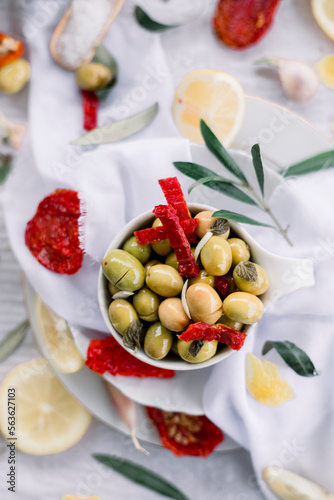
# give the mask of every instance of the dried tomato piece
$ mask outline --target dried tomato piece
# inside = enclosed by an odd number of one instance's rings
[[[226,344],[234,350],[240,350],[247,336],[246,334],[235,330],[223,324],[217,324],[211,325],[204,323],[199,322],[190,324],[186,331],[177,337],[185,342],[199,340],[208,341],[217,340],[218,342]]]
[[[194,277],[198,277],[200,270],[199,266],[197,266],[188,241],[175,210],[173,207],[166,205],[159,205],[154,208],[153,213],[159,218],[162,223],[167,236],[175,252],[181,276],[189,278]]]
[[[225,276],[216,276],[214,282],[214,288],[219,294],[222,298],[224,298],[228,295],[230,286],[231,286],[231,281],[226,278]]]
[[[156,426],[159,432],[163,446],[171,451],[178,456],[183,456],[187,455],[205,457],[211,454],[219,443],[224,440],[224,434],[219,428],[204,415],[198,416],[188,415],[183,413],[167,412],[156,408],[146,407],[147,413]]]
[[[80,200],[76,191],[59,189],[42,200],[39,205],[35,215],[28,223],[26,227],[25,238],[25,242],[27,246],[36,259],[46,268],[57,273],[73,275],[81,268],[83,257],[83,251],[80,246],[79,233],[79,225],[78,220],[81,215],[80,206]]]
[[[2,32],[0,32],[0,68],[5,65],[10,63],[16,60],[22,56],[24,52],[24,46],[22,42],[13,38]]]
[[[162,241],[167,238],[165,231],[163,226],[159,226],[136,231],[134,234],[137,240],[140,245],[145,245]],[[181,225],[186,235],[192,234],[197,227],[198,223],[198,219],[188,219],[190,220],[181,221]]]
[[[97,116],[99,104],[99,100],[95,93],[87,91],[82,91],[83,97],[83,101],[84,123],[84,129],[88,131],[93,129],[97,127]]]
[[[91,341],[88,348],[86,364],[91,370],[101,375],[107,372],[113,375],[144,377],[170,378],[175,375],[175,371],[160,368],[147,364],[128,353],[112,336],[110,336],[100,340],[96,339]]]
[[[233,48],[240,49],[245,48],[256,43],[269,29],[273,21],[276,10],[280,0],[219,0],[214,18],[212,22],[217,37],[228,45]]]

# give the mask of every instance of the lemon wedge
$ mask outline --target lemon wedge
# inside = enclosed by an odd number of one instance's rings
[[[78,371],[85,363],[75,344],[70,331],[65,320],[56,314],[38,297],[36,300],[36,318],[44,345],[45,353],[55,367],[60,371],[64,373],[72,373]]]
[[[315,64],[315,67],[318,73],[320,78],[324,84],[328,87],[332,89],[334,89],[334,54],[329,54],[321,59],[318,63]]]
[[[333,0],[312,0],[311,7],[312,5],[312,11],[315,18],[318,24],[328,37],[334,40],[334,4]]]
[[[181,134],[193,142],[200,143],[204,143],[200,130],[200,119],[203,119],[212,130],[218,138],[225,146],[229,146],[233,141],[241,127],[243,121],[245,106],[245,96],[242,88],[235,78],[228,74],[219,71],[211,70],[198,70],[190,73],[184,77],[175,93],[173,105],[173,114],[174,120]]]
[[[17,449],[26,453],[37,455],[54,454],[66,450],[78,442],[85,433],[91,421],[91,416],[85,408],[70,395],[50,369],[45,359],[37,359],[19,365],[10,372],[2,383],[0,391],[0,430],[4,437],[12,439],[16,437],[15,444]],[[13,432],[9,427],[9,412],[8,399],[13,393],[13,387],[16,393],[10,408],[15,407],[15,426],[14,436],[9,433]]]
[[[248,353],[246,357],[246,386],[250,394],[259,402],[267,406],[278,406],[288,401],[293,400],[296,396],[286,381],[281,378],[278,368],[276,365],[266,360],[262,361],[253,354]]]

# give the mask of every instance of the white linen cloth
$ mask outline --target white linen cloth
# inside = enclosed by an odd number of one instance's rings
[[[207,67],[222,69],[238,76],[247,91],[263,95],[267,93],[268,80],[254,77],[248,80],[249,68],[242,61],[251,61],[262,55],[264,49],[258,46],[236,56],[213,39],[209,26],[213,5],[211,1],[205,15],[193,24],[161,36],[145,32],[132,20],[132,3],[127,4],[105,39],[105,45],[115,54],[121,69],[119,83],[108,103],[101,108],[100,123],[132,114],[158,101],[161,109],[154,124],[132,139],[116,145],[106,145],[83,154],[68,146],[68,142],[81,134],[81,108],[72,74],[64,72],[54,64],[49,55],[47,45],[57,17],[50,15],[47,22],[29,38],[33,72],[30,99],[30,124],[32,153],[27,143],[4,196],[7,224],[12,246],[24,271],[42,298],[69,321],[104,330],[96,304],[96,281],[98,262],[110,240],[125,221],[162,201],[157,179],[176,174],[171,161],[189,159],[188,142],[177,138],[177,133],[171,119],[170,104],[172,100],[173,82],[192,69]],[[291,250],[279,236],[266,230],[250,230],[260,243],[277,253],[314,258],[316,265],[316,287],[298,292],[277,303],[277,307],[265,315],[252,339],[255,353],[259,356],[264,340],[292,340],[310,354],[321,375],[313,379],[300,378],[287,368],[274,352],[266,356],[279,362],[281,372],[291,383],[298,397],[280,408],[267,408],[252,400],[245,390],[244,365],[245,352],[241,351],[213,369],[211,378],[204,393],[204,402],[207,415],[250,451],[258,479],[264,466],[278,463],[320,482],[334,492],[334,481],[332,474],[334,431],[333,425],[331,357],[334,348],[331,331],[332,317],[332,288],[333,258],[330,252],[326,260],[317,249],[323,240],[331,245],[333,234],[331,219],[333,172],[322,172],[281,188],[270,201],[283,222],[291,223],[290,236],[299,243]],[[24,246],[23,236],[26,223],[33,215],[40,200],[57,187],[70,187],[80,191],[87,205],[85,265],[75,277],[54,275],[40,266]],[[296,12],[286,5],[280,9],[274,31],[267,36],[266,50],[280,50],[281,55],[291,56],[291,42],[282,39],[282,34],[290,33],[300,13],[306,18],[305,27],[299,30],[304,40],[309,40],[308,18],[301,3],[296,1]],[[306,53],[301,45],[296,46],[294,57],[310,61],[324,51],[327,42],[316,32],[319,42],[313,53]],[[326,94],[322,92],[315,98],[314,115],[328,116],[330,107],[326,105]],[[148,73],[159,84],[144,94],[134,90]],[[25,20],[26,29],[33,26],[34,14],[33,10]],[[284,102],[278,84],[276,94],[270,96]],[[123,192],[132,203],[125,206]],[[270,494],[260,480],[264,493],[271,499]],[[183,185],[187,185],[181,175],[177,174]],[[103,190],[103,199],[95,195]]]

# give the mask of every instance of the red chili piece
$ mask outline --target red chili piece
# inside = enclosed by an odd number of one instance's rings
[[[113,375],[144,377],[170,378],[176,375],[174,371],[156,367],[143,362],[130,354],[111,336],[100,340],[96,339],[91,341],[88,350],[86,364],[91,370],[101,375],[107,372]]]
[[[83,97],[83,101],[84,123],[84,129],[88,131],[93,129],[97,127],[97,116],[99,104],[99,100],[97,96],[92,92],[86,91],[82,91]]]
[[[276,10],[280,0],[219,0],[214,18],[212,22],[217,37],[231,47],[238,49],[242,49],[254,44],[266,33],[272,24]]]
[[[211,325],[200,322],[190,324],[186,331],[177,337],[185,342],[199,340],[208,341],[217,340],[218,342],[226,344],[234,350],[240,350],[247,336],[246,334],[235,330],[222,324],[217,324]]]
[[[145,245],[162,241],[167,238],[165,230],[162,226],[157,226],[159,227],[149,228],[137,231],[134,234],[137,240],[140,245]],[[190,219],[181,222],[181,225],[186,235],[193,233],[197,227],[198,223],[198,219]]]
[[[178,217],[174,208],[166,205],[159,205],[154,208],[153,212],[161,221],[169,241],[175,252],[179,268],[180,275],[187,278],[198,277],[200,270],[199,266],[196,265],[194,257],[191,251],[189,242],[181,225]]]
[[[222,298],[225,298],[228,294],[229,289],[232,282],[223,276],[216,276],[214,282],[214,288],[219,294]]]
[[[80,209],[80,200],[76,191],[59,189],[42,200],[39,205],[35,215],[28,223],[26,227],[25,238],[25,242],[27,246],[36,259],[46,268],[57,273],[70,275],[75,273],[81,268],[83,257],[83,251],[80,246],[78,221],[81,214]]]
[[[188,415],[183,413],[167,412],[156,408],[146,407],[147,413],[156,426],[159,432],[163,446],[171,451],[178,456],[183,456],[187,455],[205,457],[211,454],[218,444],[224,440],[224,434],[219,428],[204,415],[198,416]]]

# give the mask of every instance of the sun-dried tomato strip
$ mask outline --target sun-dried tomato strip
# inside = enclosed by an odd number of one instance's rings
[[[97,127],[97,117],[98,113],[99,101],[98,97],[92,92],[86,91],[82,91],[83,97],[83,101],[84,123],[84,129],[88,131],[93,129]]]
[[[137,240],[140,245],[145,245],[162,241],[167,238],[166,233],[163,226],[159,226],[136,231],[134,234]],[[190,219],[181,222],[181,225],[186,235],[192,234],[197,227],[198,223],[198,219]]]
[[[186,331],[177,337],[185,342],[197,340],[210,341],[217,340],[218,342],[226,344],[234,350],[238,350],[242,347],[247,336],[246,334],[235,330],[222,324],[209,325],[201,322],[190,324]]]
[[[159,218],[162,223],[167,236],[175,252],[181,276],[189,278],[198,277],[200,270],[199,266],[196,265],[194,257],[191,251],[190,245],[174,208],[167,205],[159,205],[154,208],[153,213]]]
[[[226,278],[224,277],[226,276],[216,276],[214,282],[214,287],[217,292],[218,290],[219,295],[223,298],[225,298],[228,294],[231,283],[231,281]]]
[[[13,38],[2,32],[0,32],[0,68],[16,60],[22,56],[24,52],[24,46],[22,42]]]
[[[191,218],[185,198],[180,184],[177,177],[169,177],[171,178],[161,179],[158,181],[161,187],[167,202],[169,206],[174,208],[178,217],[180,221],[186,220]]]
[[[175,375],[174,371],[153,366],[143,362],[130,354],[111,336],[100,340],[96,339],[91,341],[88,348],[86,364],[93,371],[101,375],[107,372],[113,375],[129,376],[133,376],[141,378],[146,377],[171,378]]]

